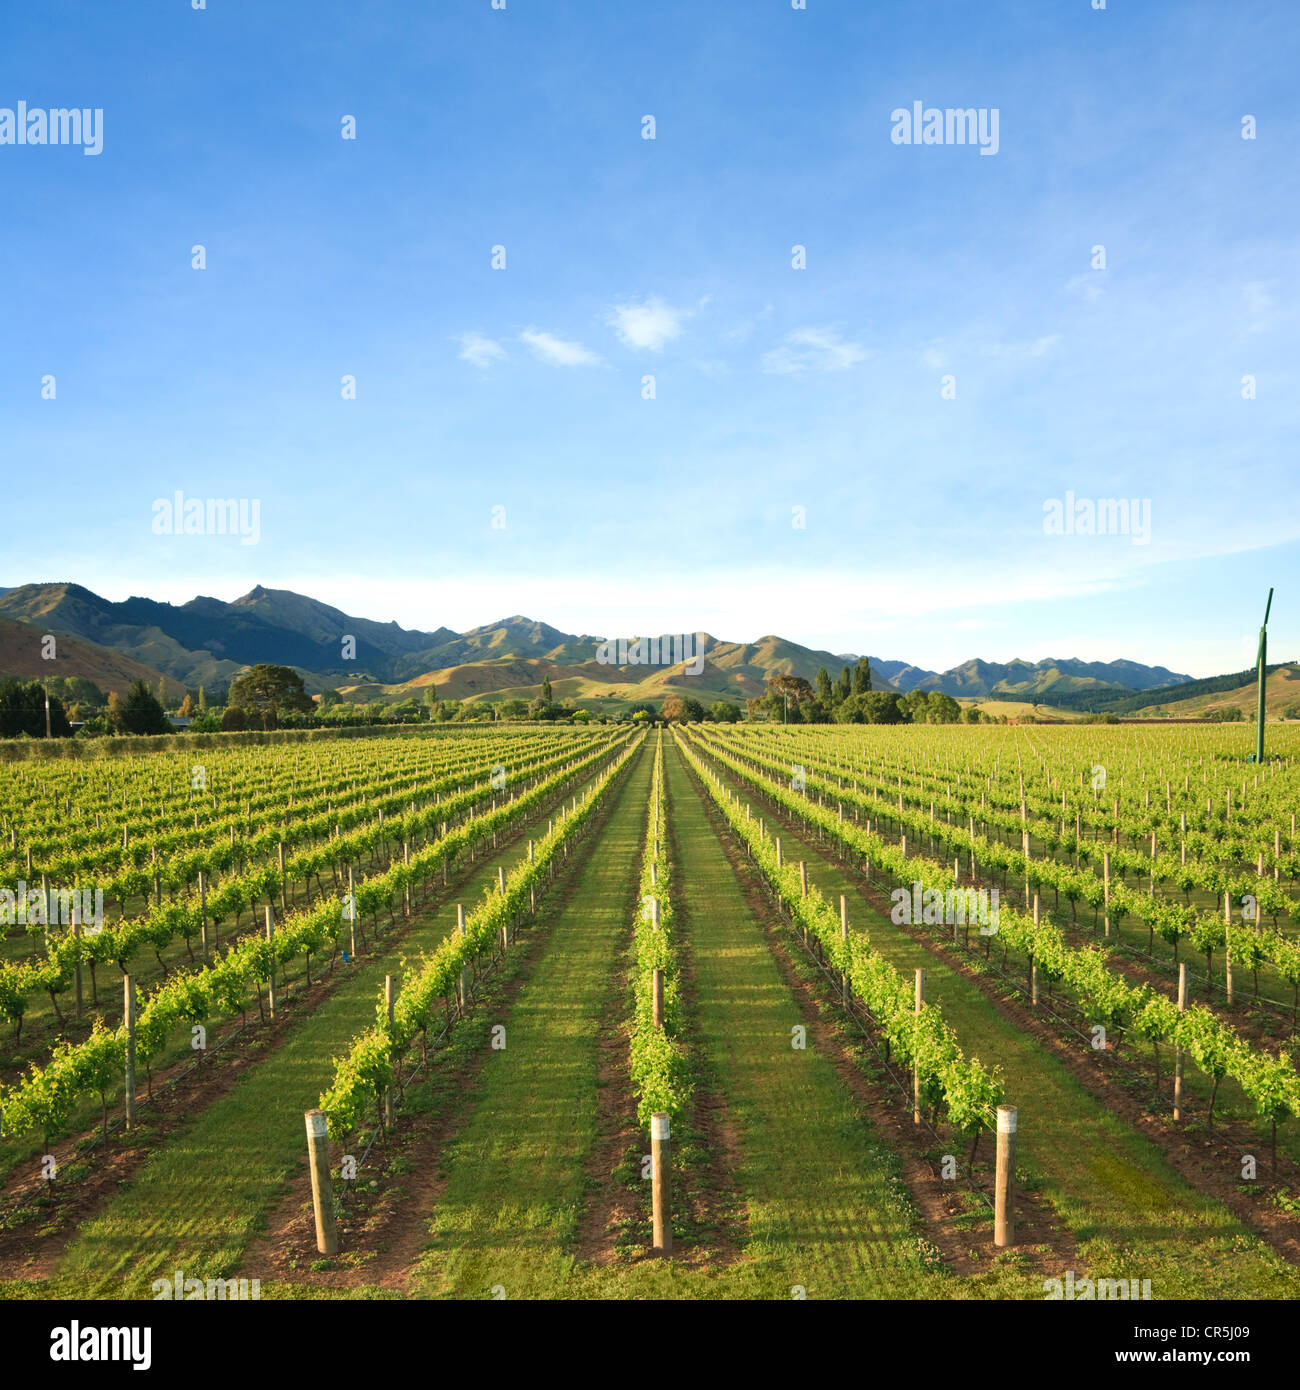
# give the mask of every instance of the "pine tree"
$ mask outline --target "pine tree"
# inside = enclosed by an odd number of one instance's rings
[[[872,689],[871,673],[868,657],[862,656],[855,667],[853,678],[853,694],[869,694]]]
[[[852,692],[852,675],[849,667],[846,663],[842,668],[841,675],[835,684],[834,693],[835,703],[839,704],[848,699]]]

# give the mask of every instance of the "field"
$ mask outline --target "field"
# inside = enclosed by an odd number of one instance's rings
[[[1246,764],[1250,730],[1203,726],[553,726],[498,724],[386,736],[0,766],[0,1287],[4,1298],[237,1296],[240,1279],[265,1299],[1043,1299],[1068,1278],[1155,1299],[1300,1298],[1300,839],[1300,729],[1270,728],[1268,762]],[[321,1113],[314,1202],[307,1112]],[[1015,1111],[1014,1145],[996,1130]]]

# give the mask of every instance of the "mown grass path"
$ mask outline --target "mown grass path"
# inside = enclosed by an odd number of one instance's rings
[[[1222,1204],[1196,1191],[1173,1169],[1159,1146],[1091,1095],[1047,1048],[1002,1016],[981,988],[867,904],[860,875],[846,871],[812,833],[790,822],[781,830],[771,804],[757,802],[748,785],[724,772],[736,792],[782,836],[786,858],[807,861],[810,882],[834,903],[842,892],[849,898],[851,926],[868,933],[873,945],[907,978],[920,966],[926,970],[926,998],[939,1003],[968,1054],[1003,1068],[1008,1101],[1020,1109],[1019,1166],[1030,1174],[1074,1236],[1092,1277],[1151,1279],[1153,1298],[1300,1298],[1300,1273],[1275,1254]]]

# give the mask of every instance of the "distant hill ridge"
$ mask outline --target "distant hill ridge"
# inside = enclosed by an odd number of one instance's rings
[[[619,667],[599,662],[600,635],[566,633],[520,613],[461,633],[444,626],[421,631],[357,617],[302,594],[258,586],[231,602],[201,595],[179,606],[136,596],[114,603],[75,583],[39,583],[0,589],[0,616],[18,624],[0,650],[0,675],[49,675],[36,650],[28,661],[24,633],[56,632],[79,640],[79,665],[103,665],[105,687],[121,689],[129,669],[160,673],[182,686],[222,685],[248,665],[264,661],[293,666],[303,674],[309,690],[340,688],[356,699],[370,692],[390,699],[418,693],[432,681],[447,697],[474,698],[527,691],[548,677],[565,698],[638,691],[637,699],[676,688],[739,700],[762,693],[765,679],[782,672],[814,680],[821,666],[834,678],[857,658],[810,648],[770,633],[751,642],[725,641],[704,633],[704,669],[695,675],[676,668]],[[942,673],[875,656],[869,657],[876,689],[937,691],[959,697],[1023,699],[1050,696],[1079,698],[1111,691],[1116,698],[1192,680],[1165,668],[1121,660],[1105,663],[1053,658],[993,664],[976,658]]]

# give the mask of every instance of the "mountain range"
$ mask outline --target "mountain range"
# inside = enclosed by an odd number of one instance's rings
[[[400,699],[420,695],[431,682],[443,698],[477,699],[535,695],[543,679],[550,678],[556,697],[596,703],[661,697],[674,688],[706,700],[760,696],[767,678],[780,672],[813,680],[822,666],[834,677],[858,656],[813,649],[771,634],[750,642],[725,641],[701,633],[702,669],[688,672],[683,665],[614,665],[601,660],[603,637],[567,633],[519,614],[460,633],[446,626],[421,631],[359,618],[293,591],[256,587],[232,602],[200,596],[178,606],[137,596],[115,603],[73,583],[40,583],[0,589],[0,676],[84,675],[106,689],[123,690],[134,678],[165,679],[169,690],[221,687],[248,665],[267,661],[296,667],[310,692],[336,688],[346,699]],[[875,689],[937,691],[958,697],[983,698],[1168,688],[1193,679],[1164,668],[1127,661],[1095,662],[1052,658],[994,663],[975,658],[941,673],[873,655],[870,659]],[[58,669],[41,658],[41,638],[51,633],[60,637]]]

